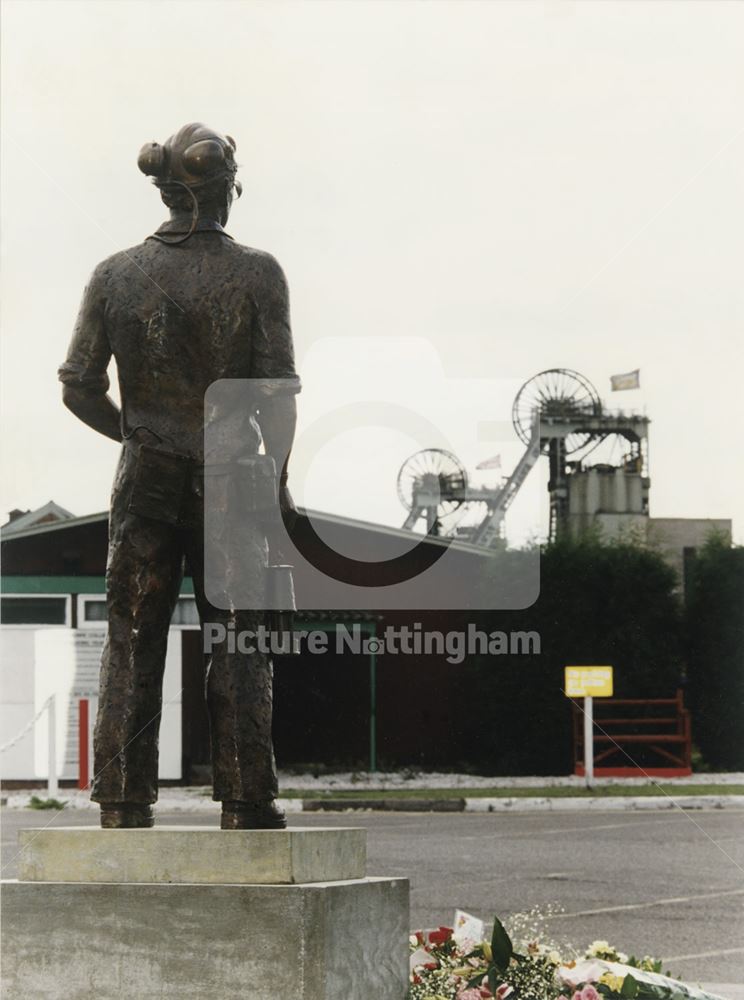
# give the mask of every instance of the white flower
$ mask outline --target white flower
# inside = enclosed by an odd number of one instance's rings
[[[585,960],[570,967],[565,966],[558,969],[557,974],[561,981],[573,987],[576,987],[584,983],[593,983],[598,981],[601,976],[606,970],[606,963],[598,961]]]
[[[593,956],[611,950],[607,940],[594,940],[587,950],[587,954]]]

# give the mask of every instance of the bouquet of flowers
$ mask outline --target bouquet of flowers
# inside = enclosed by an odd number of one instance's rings
[[[711,995],[661,974],[662,961],[647,956],[641,959],[630,957],[618,951],[606,941],[594,941],[582,956],[564,956],[551,942],[527,941],[516,951],[504,925],[495,917],[491,941],[476,941],[447,927],[413,933],[410,939],[410,983],[407,1000],[557,1000],[627,1000],[720,1000]],[[480,924],[475,918],[469,918],[471,927]]]

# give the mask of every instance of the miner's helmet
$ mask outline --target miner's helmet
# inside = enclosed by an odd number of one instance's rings
[[[141,149],[137,161],[140,170],[151,178],[158,187],[166,187],[170,185],[184,186],[192,190],[200,188],[211,182],[224,178],[233,182],[239,197],[242,188],[235,178],[236,169],[235,154],[236,144],[231,136],[222,134],[201,123],[191,123],[183,127],[162,145],[156,142],[147,143]]]

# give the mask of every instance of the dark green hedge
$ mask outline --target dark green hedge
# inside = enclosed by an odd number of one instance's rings
[[[744,548],[730,546],[726,540],[713,536],[688,565],[686,588],[686,618],[687,656],[694,739],[706,764],[717,770],[744,770]]]

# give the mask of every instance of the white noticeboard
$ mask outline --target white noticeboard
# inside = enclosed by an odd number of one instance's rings
[[[78,732],[79,702],[81,698],[98,699],[100,661],[106,634],[105,628],[97,629],[41,629],[35,633],[34,684],[35,711],[39,710],[50,695],[54,695],[56,704],[56,754],[58,777],[77,780],[79,769],[79,736]],[[181,718],[181,634],[173,631],[169,637],[163,687],[163,707],[160,728],[159,778],[180,779],[182,763]],[[46,726],[36,726],[34,747],[34,772],[36,777],[46,777],[48,768],[48,734]]]

